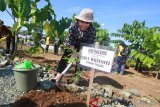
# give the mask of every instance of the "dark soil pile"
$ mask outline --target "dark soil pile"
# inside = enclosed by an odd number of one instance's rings
[[[84,100],[80,97],[78,96],[74,96],[71,94],[67,92],[57,92],[54,90],[52,90],[47,92],[41,91],[31,91],[27,93],[18,100],[13,104],[13,107],[87,107]]]

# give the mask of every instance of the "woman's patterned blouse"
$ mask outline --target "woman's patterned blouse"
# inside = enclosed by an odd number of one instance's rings
[[[85,31],[81,31],[77,21],[73,23],[72,23],[70,27],[69,28],[69,34],[67,42],[67,45],[72,46],[74,46],[84,44],[93,44],[95,42],[96,34],[96,30],[91,23],[90,27]]]

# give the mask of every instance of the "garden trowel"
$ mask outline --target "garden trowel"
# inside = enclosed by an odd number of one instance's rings
[[[71,67],[72,63],[69,63],[66,68],[65,68],[61,74],[59,74],[58,78],[55,80],[55,84],[60,90],[65,91],[66,91],[62,86],[60,82],[62,78],[64,75],[65,73],[66,75],[66,73],[69,69]]]

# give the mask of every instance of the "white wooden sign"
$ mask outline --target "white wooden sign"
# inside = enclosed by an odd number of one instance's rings
[[[81,57],[80,60],[80,64],[85,66],[100,70],[106,72],[111,72],[112,64],[114,57],[114,53],[116,52],[109,50],[99,49],[95,48],[87,47],[84,46],[82,49]]]

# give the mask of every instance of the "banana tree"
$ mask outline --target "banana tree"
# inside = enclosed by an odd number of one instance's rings
[[[126,40],[131,43],[132,52],[131,54],[130,63],[135,64],[135,59],[137,59],[138,58],[143,64],[149,68],[153,67],[158,69],[159,71],[159,67],[158,65],[160,62],[159,56],[160,58],[159,44],[160,34],[155,32],[159,29],[159,27],[149,28],[145,26],[145,22],[139,22],[135,20],[132,24],[129,24],[125,23],[122,29],[118,30],[118,33],[113,33],[112,36],[124,38],[122,39]],[[147,51],[147,54],[144,54],[139,51],[141,46],[142,48]],[[158,74],[157,72],[157,76],[158,78]]]
[[[47,21],[55,20],[56,15],[55,14],[53,8],[52,10],[52,6],[49,0],[46,0],[47,4],[48,5],[46,5],[42,8],[40,9],[37,7],[37,3],[33,2],[31,13],[31,19],[29,23],[25,23],[24,27],[25,25],[31,33],[32,32],[33,37],[34,35],[34,47],[31,47],[30,49],[30,53],[40,52],[40,50],[41,48],[44,53],[44,50],[42,46],[41,45],[40,41],[42,38],[44,27],[44,25],[46,22]]]
[[[41,32],[36,32],[39,31],[35,29],[38,27],[42,27],[40,26],[44,24],[42,23],[47,20],[51,20],[53,15],[54,16],[55,16],[54,11],[50,2],[50,0],[44,0],[48,3],[43,8],[39,9],[38,8],[37,6],[39,1],[41,0],[0,0],[0,11],[5,12],[3,11],[7,11],[9,15],[13,18],[14,22],[12,30],[15,32],[15,42],[17,43],[18,36],[18,31],[19,33],[22,27],[26,27],[28,30],[28,31],[32,32],[33,35],[34,33],[34,38],[36,39],[40,39],[41,35],[42,36]],[[34,44],[38,44],[35,46],[39,46],[38,43],[39,40],[34,40],[36,43]],[[15,50],[17,50],[17,44],[16,45]],[[14,59],[15,54],[15,52],[13,57]],[[8,11],[9,8],[11,12]]]
[[[17,50],[17,41],[18,37],[17,39],[18,35],[17,37],[19,30],[20,32],[21,26],[24,22],[27,17],[27,15],[28,17],[31,11],[31,1],[17,0],[0,0],[0,11],[5,12],[3,11],[7,11],[12,18],[13,18],[14,22],[13,27],[12,29],[15,34],[15,41],[16,45],[15,46],[15,50]],[[9,13],[8,9],[12,10],[11,11],[11,13]],[[13,57],[15,56],[15,52],[14,51]]]
[[[157,72],[156,78],[158,78],[158,76],[160,72],[160,66],[159,68],[160,60],[160,42],[159,44],[160,38],[160,32],[156,32],[157,30],[157,28],[150,28],[148,31],[148,37],[147,35],[144,39],[144,43],[143,41],[142,45],[145,49],[147,52],[147,54],[143,54],[138,51],[134,51],[132,52],[132,56],[136,57],[134,58],[139,58],[140,61],[145,65],[150,68],[152,67],[153,68],[158,71]]]
[[[136,56],[133,54],[138,52],[139,54],[140,47],[144,47],[142,45],[146,36],[149,36],[150,32],[149,34],[149,28],[145,26],[145,21],[141,22],[138,22],[136,19],[132,24],[127,24],[126,22],[123,26],[123,28],[118,30],[117,33],[112,33],[111,36],[117,37],[123,39],[127,41],[131,44],[130,47],[132,50],[132,52],[130,56],[131,56],[130,59],[130,64],[136,65],[135,64],[136,60],[141,57],[141,55],[139,56],[134,57]],[[118,40],[114,40],[111,42],[117,43],[121,40],[119,39]]]
[[[64,18],[62,17],[59,21],[55,20],[52,22],[54,23],[49,25],[52,27],[52,31],[54,38],[59,38],[59,40],[57,44],[56,42],[57,47],[56,45],[57,48],[54,48],[54,51],[58,51],[58,49],[60,45],[61,44],[62,44],[66,35],[64,35],[65,30],[68,28],[72,21],[72,20],[68,18]]]
[[[160,73],[160,65],[159,67],[160,61],[160,32],[156,32],[157,30],[156,28],[152,28],[150,29],[153,33],[152,32],[149,36],[145,37],[143,45],[147,50],[147,55],[148,56],[144,57],[143,63],[147,65],[149,67],[155,67],[153,68],[158,71],[157,72],[156,78],[158,78],[158,74]]]

